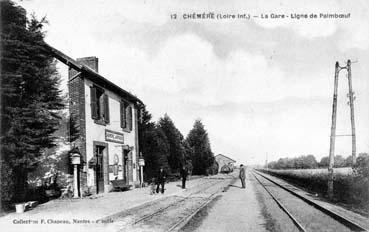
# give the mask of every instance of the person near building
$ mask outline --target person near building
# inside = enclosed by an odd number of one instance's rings
[[[159,193],[160,185],[161,187],[161,193],[163,194],[165,189],[164,188],[166,178],[166,174],[163,168],[164,167],[160,167],[160,169],[157,176],[157,184],[156,193]]]
[[[243,188],[247,187],[245,185],[246,172],[243,164],[240,165],[239,177],[241,181],[242,187]]]
[[[185,188],[186,184],[186,179],[188,175],[188,172],[185,166],[183,166],[180,172],[180,175],[182,179],[182,189],[185,189],[186,187]]]

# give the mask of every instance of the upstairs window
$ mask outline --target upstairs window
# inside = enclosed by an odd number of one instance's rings
[[[121,123],[121,128],[122,128],[127,131],[132,131],[132,106],[127,102],[123,100],[122,99],[120,105]]]
[[[91,98],[91,115],[92,119],[94,119],[96,123],[105,124],[109,123],[110,119],[109,114],[109,101],[108,96],[103,89],[96,86],[94,86],[90,88],[91,92],[90,94]]]

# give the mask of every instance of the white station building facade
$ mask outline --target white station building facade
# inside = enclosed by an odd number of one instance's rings
[[[111,82],[109,80],[98,74],[98,58],[94,57],[87,57],[74,60],[59,51],[55,49],[53,51],[57,58],[69,66],[69,84],[68,82],[70,100],[69,107],[70,113],[73,124],[77,131],[77,138],[73,145],[77,147],[81,154],[82,162],[79,168],[78,175],[79,184],[81,192],[88,190],[92,193],[101,193],[110,191],[112,180],[119,180],[127,185],[137,186],[140,182],[140,176],[138,163],[139,159],[138,134],[138,115],[143,104],[140,99]]]

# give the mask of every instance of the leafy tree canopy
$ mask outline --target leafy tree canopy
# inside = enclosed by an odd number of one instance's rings
[[[168,159],[169,165],[173,173],[174,172],[178,172],[184,162],[185,156],[185,148],[183,142],[183,136],[180,131],[176,128],[173,122],[167,114],[165,114],[164,117],[160,118],[158,122],[158,125],[166,136],[168,141],[169,147],[169,155]]]
[[[1,35],[2,50],[1,57],[1,91],[1,145],[2,161],[6,163],[15,178],[14,183],[17,192],[23,192],[27,177],[27,173],[37,168],[37,157],[41,155],[43,150],[55,146],[53,134],[57,129],[59,125],[59,111],[64,107],[59,88],[60,77],[57,72],[54,59],[44,45],[44,38],[45,34],[42,28],[46,22],[45,18],[38,20],[33,16],[28,20],[25,10],[21,7],[8,0],[0,1],[2,18],[1,23],[2,28]]]
[[[192,162],[193,169],[193,173],[199,175],[208,174],[208,170],[214,162],[214,156],[211,150],[208,134],[201,120],[196,120],[193,127],[190,131],[186,139],[187,142],[193,153],[191,158]]]
[[[154,177],[161,166],[162,166],[166,169],[169,169],[168,159],[169,155],[169,144],[166,136],[161,128],[156,125],[151,120],[152,116],[146,109],[145,105],[141,112],[141,116],[142,120],[139,124],[139,136],[140,150],[144,157],[146,165],[144,171],[144,177],[147,181]]]

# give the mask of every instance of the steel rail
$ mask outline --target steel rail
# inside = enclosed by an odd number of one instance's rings
[[[310,205],[323,212],[333,218],[337,221],[354,231],[369,231],[368,229],[361,226],[349,219],[341,215],[326,208],[303,196],[284,186],[276,182],[262,174],[257,171],[253,171],[257,174],[268,180],[276,185],[281,188],[295,196],[301,199]]]
[[[202,203],[199,207],[190,214],[184,217],[179,220],[167,230],[166,231],[166,232],[177,231],[179,230],[190,221],[197,213],[214,200],[216,196],[213,196],[218,193],[216,192],[207,197],[206,201]],[[235,182],[236,178],[233,178],[231,183],[229,184],[233,184]],[[178,230],[176,230],[177,228]]]
[[[182,199],[173,203],[168,205],[168,206],[161,208],[160,209],[155,211],[155,212],[140,218],[141,219],[136,220],[133,224],[134,225],[140,222],[152,217],[168,208],[173,206],[179,203],[184,201],[187,198],[182,198]]]
[[[152,213],[148,215],[142,217],[135,221],[133,224],[134,225],[147,219],[151,218],[157,214],[158,214],[171,207],[188,199],[190,199],[191,196],[205,190],[212,185],[213,185],[212,181],[209,185],[208,183],[205,188],[202,188],[199,190],[189,194],[188,196],[184,197],[181,199],[177,201],[170,204],[169,205],[159,209]],[[220,184],[222,183],[218,183],[215,185]]]
[[[205,199],[207,200],[201,204],[197,209],[190,214],[184,217],[179,220],[167,230],[165,231],[168,232],[173,231],[179,227],[181,225],[185,224],[191,219],[202,209],[211,202],[215,199],[215,197],[214,195],[218,193],[214,193]]]
[[[281,202],[276,198],[256,176],[253,171],[253,175],[255,178],[266,191],[272,198],[277,204],[288,216],[293,222],[295,224],[299,231],[306,232],[305,228],[301,225],[299,221],[293,216]]]
[[[203,189],[197,190],[192,193],[190,192],[193,190],[189,189],[188,189],[190,194],[189,195],[184,197],[175,195],[170,195],[166,197],[153,200],[145,203],[141,205],[137,205],[125,211],[126,213],[120,212],[105,217],[98,220],[105,220],[113,218],[119,218],[126,217],[127,215],[127,212],[129,211],[133,211],[130,213],[128,213],[128,215],[133,215],[131,214],[135,211],[142,211],[143,209],[143,205],[148,204],[150,205],[146,206],[147,207],[152,207],[152,206],[161,202],[168,199],[169,197],[186,198],[186,197],[189,198],[194,194],[198,194],[196,193],[203,191]],[[207,186],[206,188],[212,185],[215,181],[212,180],[214,179],[208,179],[211,180],[207,183],[198,183],[192,187],[190,188],[196,188],[203,185]],[[142,217],[140,218],[131,225],[133,225],[139,222],[140,219],[142,219]],[[175,202],[170,205],[171,206],[179,202]],[[201,178],[195,178],[198,179],[204,179],[203,177]],[[152,214],[144,216],[144,217],[148,216],[152,216],[150,215]]]

